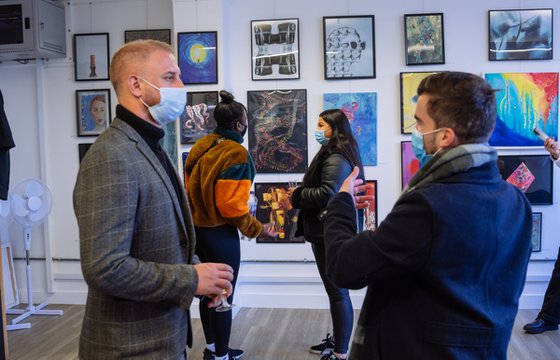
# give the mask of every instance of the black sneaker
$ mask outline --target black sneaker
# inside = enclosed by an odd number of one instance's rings
[[[316,354],[329,354],[333,349],[334,351],[334,344],[333,337],[329,335],[331,334],[327,332],[327,335],[325,339],[323,339],[321,343],[310,347],[310,352]]]
[[[244,353],[242,350],[238,349],[234,349],[228,348],[228,352],[229,358],[231,360],[236,360],[241,359]],[[214,360],[215,358],[215,353],[206,348],[204,350],[203,356],[203,360]]]
[[[330,353],[324,355],[319,359],[322,360],[342,360],[334,354],[335,353],[331,351]]]

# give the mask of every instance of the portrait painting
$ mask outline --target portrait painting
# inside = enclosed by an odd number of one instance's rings
[[[295,18],[293,19],[257,20],[251,21],[251,47],[252,69],[252,80],[270,80],[299,79],[300,75],[299,56],[299,20]]]
[[[445,64],[443,13],[434,13],[430,14],[404,14],[405,43],[406,65]]]
[[[420,161],[416,157],[413,151],[411,141],[401,141],[401,185],[403,190],[407,185],[414,175],[417,173],[421,166]]]
[[[377,202],[377,180],[367,180],[366,182],[369,186],[366,187],[366,195],[373,196],[373,201],[368,201],[368,206],[364,208],[364,219],[363,230],[374,231],[377,227],[378,223]]]
[[[180,76],[183,84],[218,84],[218,77],[217,32],[211,31],[209,32],[181,32],[177,34],[178,54],[178,61],[181,72]]]
[[[147,39],[156,40],[167,43],[167,44],[171,45],[171,29],[147,29],[145,30],[125,30],[125,43],[127,43],[136,40]]]
[[[526,9],[504,10],[490,10],[488,15],[489,39],[489,61],[496,61],[521,60],[549,60],[553,59],[553,9]]]
[[[104,130],[108,128],[111,120],[111,108],[110,89],[97,89],[93,90],[76,90],[77,125],[77,136],[97,136]]]
[[[497,114],[496,125],[489,144],[493,146],[516,147],[542,147],[543,143],[533,131],[536,126],[542,129],[548,136],[557,138],[558,134],[558,72],[548,73],[489,73],[484,76],[494,90],[496,88]]]
[[[263,233],[256,238],[257,243],[304,243],[304,237],[295,237],[295,233],[297,221],[297,211],[292,207],[290,198],[288,195],[289,187],[289,183],[255,183],[255,195],[257,199],[257,205],[256,218],[263,224],[269,224],[273,225],[275,236],[269,236]]]
[[[75,81],[92,81],[109,80],[109,33],[91,33],[87,34],[74,34],[73,50],[75,77]]]
[[[498,158],[498,165],[500,173],[503,179],[517,187],[524,193],[529,201],[533,205],[551,205],[553,197],[552,175],[553,173],[552,167],[553,163],[548,155],[500,155]]]
[[[328,80],[376,78],[375,63],[375,34],[374,27],[375,21],[373,15],[366,15],[362,16],[351,16],[323,17],[324,78]]]
[[[438,72],[400,72],[400,93],[401,115],[401,134],[411,134],[416,121],[414,118],[417,104],[417,90],[420,83],[423,79]]]
[[[249,149],[258,173],[303,173],[307,168],[308,157],[307,152],[307,109],[306,90],[272,90],[268,91],[248,91],[247,96],[248,119]]]
[[[377,166],[377,93],[369,92],[363,92],[361,93],[327,93],[323,95],[323,110],[332,109],[340,109],[345,113],[349,121],[354,136],[359,146],[361,159],[363,166]]]
[[[203,92],[187,92],[187,104],[185,110],[180,117],[180,134],[181,144],[194,144],[196,141],[210,133],[216,128],[217,124],[214,115],[214,110],[218,102],[218,91],[207,91]]]

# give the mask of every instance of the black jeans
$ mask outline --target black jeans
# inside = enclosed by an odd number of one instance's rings
[[[195,227],[197,240],[196,247],[196,253],[202,262],[224,263],[230,265],[234,271],[234,277],[232,284],[235,290],[235,286],[240,266],[240,242],[238,232],[235,227],[228,225],[217,226],[219,227],[207,228]],[[215,352],[216,356],[225,356],[228,351],[232,320],[232,311],[220,312],[216,312],[214,308],[208,308],[209,298],[205,297],[200,302],[199,307],[202,325],[207,344],[215,343]],[[227,300],[231,303],[233,300],[233,292]]]
[[[313,243],[312,248],[320,275],[326,291],[329,297],[330,309],[333,325],[333,333],[335,345],[334,353],[345,354],[348,352],[348,346],[353,326],[353,309],[348,289],[339,288],[327,277],[326,270],[326,252],[324,243]]]
[[[553,323],[560,324],[560,247],[559,252],[554,267],[545,295],[542,308],[537,317]]]

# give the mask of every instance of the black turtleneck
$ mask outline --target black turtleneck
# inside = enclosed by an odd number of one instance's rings
[[[116,117],[122,120],[135,129],[152,150],[159,160],[161,164],[167,173],[175,190],[180,203],[182,204],[182,194],[179,183],[176,176],[176,170],[163,149],[160,144],[160,140],[164,137],[165,133],[163,129],[144,120],[137,116],[121,105],[119,104],[116,108]]]

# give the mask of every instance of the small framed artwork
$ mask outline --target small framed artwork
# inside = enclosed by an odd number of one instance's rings
[[[490,10],[488,14],[489,38],[489,61],[496,61],[519,60],[549,60],[553,59],[553,9],[550,8],[546,9],[526,9],[504,10]]]
[[[93,143],[82,143],[78,144],[79,162],[81,163],[86,154],[90,148],[92,144]]]
[[[299,51],[299,19],[295,18],[293,19],[257,20],[251,21],[251,38],[252,80],[269,80],[300,79]]]
[[[363,16],[355,16],[323,17],[324,61],[324,78],[327,80],[376,78],[375,65],[375,44],[374,15],[365,15]]]
[[[73,55],[74,59],[75,81],[86,81],[109,80],[109,33],[90,33],[88,34],[75,34],[73,40],[74,40]]]
[[[517,187],[524,193],[529,201],[532,205],[552,205],[553,194],[552,177],[553,171],[552,167],[553,163],[548,155],[500,155],[498,158],[498,165],[500,173],[503,179]]]
[[[366,187],[366,195],[371,195],[375,199],[367,204],[369,205],[364,209],[364,219],[363,230],[374,231],[377,227],[378,223],[377,200],[377,180],[367,180],[366,182],[369,186]]]
[[[111,116],[111,108],[110,89],[97,89],[93,90],[76,90],[77,124],[77,136],[98,136],[101,132],[109,127]]]
[[[193,144],[198,140],[211,132],[216,128],[217,124],[213,114],[218,101],[218,91],[211,91],[209,92],[187,92],[187,104],[185,110],[180,117],[180,138],[181,144]]]
[[[542,225],[542,213],[538,212],[533,212],[532,217],[532,233],[531,238],[532,248],[532,252],[540,252],[541,250]]]
[[[181,72],[180,76],[183,84],[218,84],[217,39],[217,31],[210,31],[208,32],[181,32],[177,34],[178,54],[178,61]]]
[[[149,39],[156,40],[167,43],[167,44],[171,45],[171,29],[147,29],[145,30],[125,30],[124,34],[125,38],[125,43],[127,43],[136,40],[145,39]]]
[[[445,64],[444,29],[443,13],[431,13],[427,14],[404,14],[405,49],[406,65]]]
[[[417,173],[421,166],[420,162],[415,156],[412,148],[411,141],[401,141],[401,179],[402,189],[404,189],[415,174]]]
[[[257,199],[257,209],[256,218],[263,224],[272,224],[277,235],[273,237],[262,234],[256,238],[257,243],[304,243],[304,237],[295,237],[295,233],[297,220],[297,211],[292,206],[288,193],[290,183],[255,183],[255,195]]]
[[[411,134],[416,121],[415,117],[415,112],[417,104],[417,90],[420,82],[425,78],[437,72],[400,72],[400,91],[401,113],[401,134]]]

